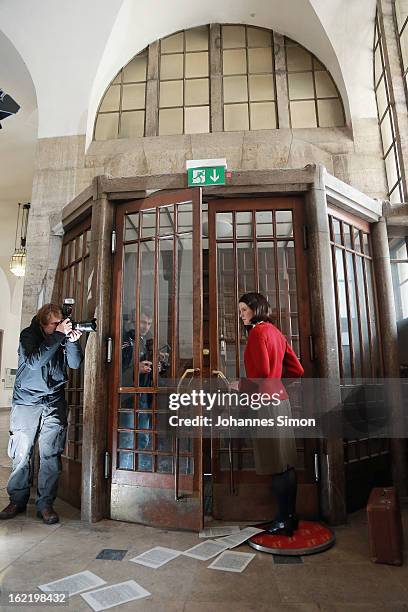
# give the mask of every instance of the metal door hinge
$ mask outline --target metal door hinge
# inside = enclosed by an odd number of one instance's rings
[[[112,362],[113,352],[113,339],[110,337],[107,338],[106,355],[106,361],[107,363],[111,363]]]
[[[114,230],[112,230],[111,237],[111,253],[114,254],[116,253],[117,238],[116,231]]]
[[[111,462],[110,453],[107,451],[105,451],[104,458],[104,478],[107,479],[110,477],[110,472]]]
[[[305,224],[303,227],[303,246],[304,250],[307,250],[309,246],[308,233],[308,228]]]

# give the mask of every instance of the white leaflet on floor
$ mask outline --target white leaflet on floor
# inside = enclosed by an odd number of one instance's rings
[[[227,549],[229,547],[225,544],[220,542],[220,540],[216,541],[212,540],[208,540],[183,552],[183,556],[184,555],[201,560],[205,561],[217,555]]]
[[[214,527],[207,528],[199,532],[199,538],[213,538],[230,535],[236,533],[240,531],[240,526],[216,526]]]
[[[95,612],[111,608],[128,602],[146,597],[152,594],[146,590],[133,580],[122,582],[82,594],[81,596]]]
[[[182,554],[182,551],[180,551],[164,547],[159,546],[151,549],[129,560],[136,563],[155,569],[167,563]]]
[[[254,527],[246,527],[237,533],[232,535],[221,538],[219,542],[225,543],[227,548],[233,548],[241,544],[247,540],[255,534],[263,532],[264,530]]]
[[[106,581],[100,578],[91,571],[85,570],[87,571],[80,572],[46,584],[40,585],[38,588],[45,592],[68,592],[69,596],[77,594],[92,588],[95,588],[100,586],[106,584]]]
[[[217,570],[240,573],[244,571],[244,570],[256,555],[254,554],[237,552],[229,551],[225,551],[210,564],[208,568]]]

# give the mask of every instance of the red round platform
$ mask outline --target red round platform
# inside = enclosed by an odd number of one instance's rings
[[[318,522],[306,521],[300,520],[299,527],[294,533],[293,537],[281,535],[273,535],[266,532],[256,534],[248,540],[248,544],[257,550],[271,554],[282,555],[289,555],[298,556],[318,553],[328,549],[335,543],[335,534],[330,528]]]

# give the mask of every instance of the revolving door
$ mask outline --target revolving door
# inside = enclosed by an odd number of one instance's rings
[[[200,188],[171,192],[160,192],[148,198],[126,202],[117,206],[116,219],[117,248],[114,262],[112,335],[114,339],[113,372],[110,389],[110,438],[112,461],[111,492],[111,518],[155,525],[196,530],[202,528],[205,512],[220,520],[257,520],[271,517],[273,506],[269,477],[255,474],[251,440],[224,441],[207,437],[179,438],[168,429],[168,406],[163,398],[170,385],[214,377],[233,380],[243,375],[243,353],[245,339],[237,314],[238,297],[245,291],[260,291],[268,296],[277,324],[300,356],[307,377],[313,375],[309,351],[310,318],[306,263],[303,253],[303,200],[299,197],[208,200],[203,203]],[[311,516],[317,514],[317,486],[314,475],[316,443],[309,439],[298,440],[299,508]]]

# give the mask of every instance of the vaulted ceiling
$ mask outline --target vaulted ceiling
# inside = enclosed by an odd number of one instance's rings
[[[98,103],[107,85],[120,68],[149,43],[178,30],[212,22],[225,23],[244,23],[271,28],[296,40],[315,54],[330,70],[342,95],[349,124],[355,118],[376,116],[372,77],[372,53],[375,0],[285,0],[207,0],[203,3],[192,0],[113,0],[72,0],[68,3],[60,3],[53,0],[41,0],[34,5],[30,0],[0,0],[0,52],[2,66],[0,87],[15,98],[22,108],[17,115],[4,121],[0,137],[0,207],[29,198],[33,171],[36,138],[81,134],[86,134],[89,142]]]

